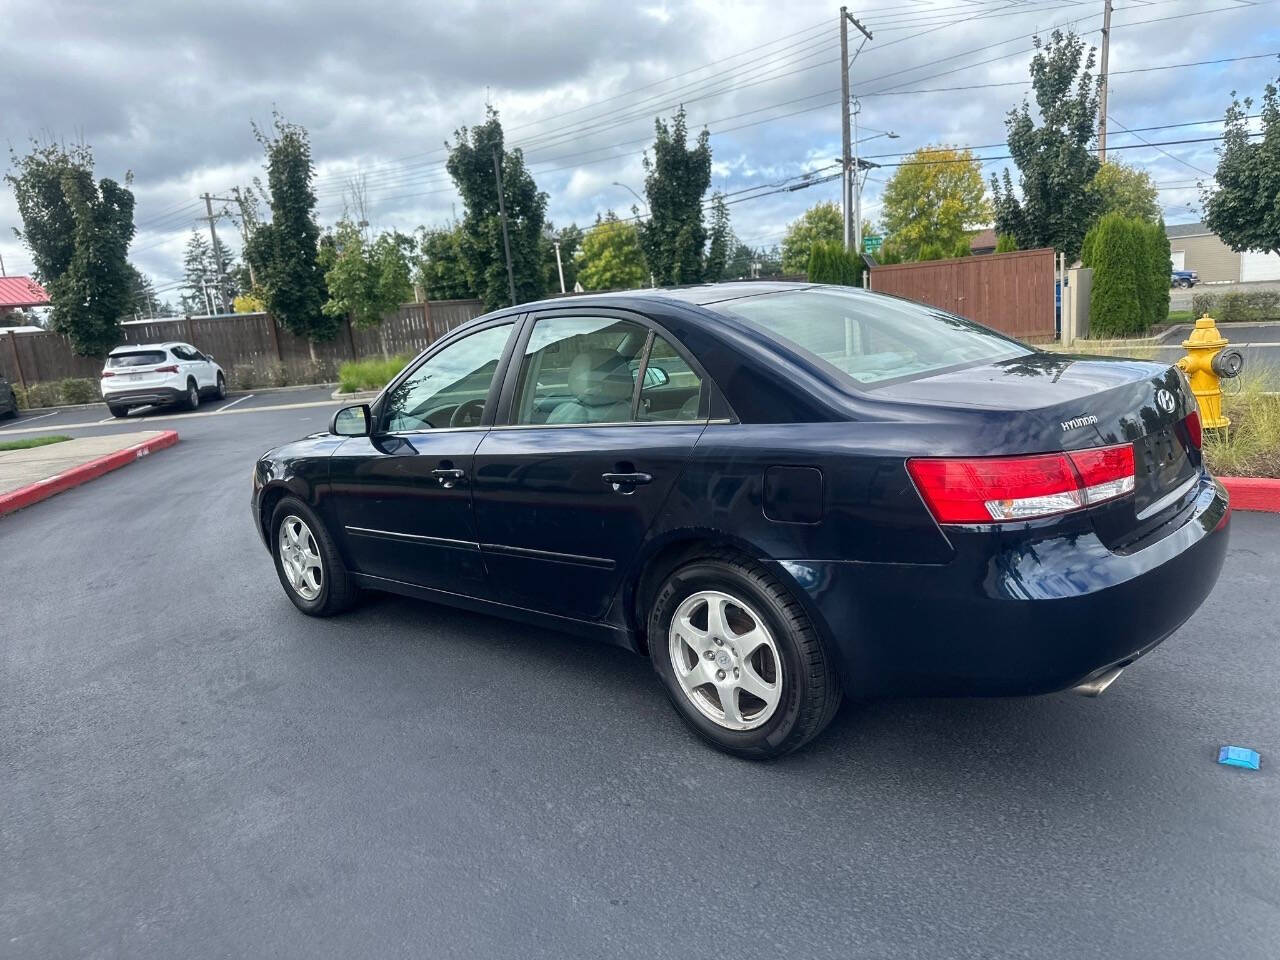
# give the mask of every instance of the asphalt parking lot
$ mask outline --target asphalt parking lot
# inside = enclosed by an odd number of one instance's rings
[[[892,701],[847,705],[829,731],[802,753],[765,765],[714,754],[684,730],[642,659],[570,637],[400,598],[374,597],[342,619],[307,620],[286,599],[248,517],[250,463],[269,446],[324,427],[337,403],[304,391],[102,424],[79,410],[3,423],[0,434],[44,428],[79,435],[126,429],[177,428],[178,446],[0,521],[0,957],[699,957],[728,955],[821,958],[984,957],[1275,958],[1280,940],[1280,663],[1280,516],[1235,514],[1228,563],[1214,595],[1187,625],[1095,701],[1068,695],[1012,700]],[[1215,764],[1223,743],[1255,747],[1264,758],[1258,773]]]

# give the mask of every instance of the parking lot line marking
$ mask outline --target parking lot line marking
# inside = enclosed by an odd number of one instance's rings
[[[206,417],[220,416],[227,408],[220,408],[220,410],[131,418],[126,421],[114,419],[102,422],[86,422],[59,424],[58,430],[71,430],[111,424],[135,427],[139,424],[151,424],[169,421],[181,421]],[[307,402],[261,406],[231,410],[230,415],[245,415],[325,407],[333,408],[342,405],[338,401],[326,400]],[[30,427],[4,430],[5,434],[35,433],[47,428]]]
[[[250,394],[239,398],[225,405],[213,412],[220,413],[224,412],[237,404],[254,397],[254,394]]]
[[[48,417],[55,416],[62,411],[54,411],[49,413],[32,417],[25,417],[15,421],[15,424],[20,423],[27,423]],[[7,428],[0,428],[1,429],[8,429]]]

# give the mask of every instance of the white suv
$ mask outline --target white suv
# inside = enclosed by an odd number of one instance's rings
[[[168,342],[157,344],[128,345],[115,348],[107,357],[101,376],[101,394],[113,416],[124,417],[132,407],[166,404],[183,406],[188,409],[196,409],[203,395],[223,399],[226,395],[226,382],[223,370],[208,356],[186,343]]]

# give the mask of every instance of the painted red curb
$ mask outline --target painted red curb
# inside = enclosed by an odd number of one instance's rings
[[[137,444],[74,467],[58,475],[4,494],[0,494],[0,517],[48,498],[127,465],[151,453],[174,445],[179,439],[178,432],[170,430]]]
[[[1280,512],[1280,479],[1272,478],[1237,477],[1218,477],[1229,494],[1231,507],[1236,510],[1272,512]]]

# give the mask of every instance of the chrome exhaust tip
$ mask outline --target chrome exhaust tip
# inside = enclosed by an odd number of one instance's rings
[[[1084,696],[1097,697],[1107,690],[1121,674],[1126,667],[1119,666],[1071,688],[1070,691]]]

